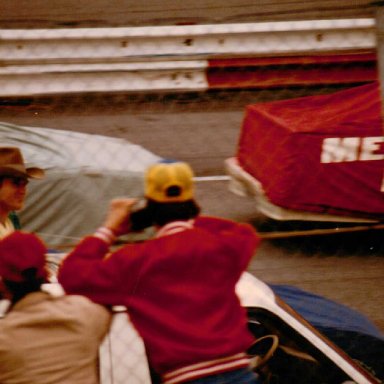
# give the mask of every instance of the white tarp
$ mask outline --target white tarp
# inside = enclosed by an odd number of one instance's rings
[[[131,143],[124,139],[45,128],[19,126],[0,122],[0,145],[10,145],[19,147],[28,166],[37,166],[46,170],[45,180],[32,180],[28,186],[28,194],[25,207],[19,214],[23,229],[35,232],[43,238],[50,247],[76,243],[80,237],[93,232],[102,222],[110,198],[124,196],[137,197],[143,194],[143,177],[146,167],[162,159],[140,146]]]

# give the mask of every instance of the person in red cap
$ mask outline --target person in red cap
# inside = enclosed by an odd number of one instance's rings
[[[44,170],[36,167],[27,168],[24,163],[24,160],[20,150],[15,147],[0,147],[0,239],[12,232],[16,229],[20,229],[20,224],[17,216],[15,212],[23,208],[26,196],[29,179],[40,179],[44,177]]]
[[[219,218],[202,216],[194,197],[193,172],[188,164],[181,162],[155,164],[148,169],[145,176],[145,188],[146,206],[141,210],[132,212],[136,199],[116,199],[112,201],[103,226],[96,230],[95,235],[84,238],[64,260],[58,272],[58,278],[67,293],[82,294],[103,305],[123,305],[127,307],[130,318],[143,339],[150,365],[164,384],[188,383],[193,384],[233,383],[252,384],[259,383],[259,379],[251,369],[247,350],[255,339],[248,330],[246,311],[241,305],[234,288],[261,240],[252,226]],[[109,248],[116,238],[130,230],[140,230],[150,225],[156,228],[156,236],[141,243],[125,245],[111,253]]]
[[[109,328],[111,316],[108,310],[82,296],[65,295],[58,285],[52,285],[56,290],[48,289],[48,275],[45,265],[46,247],[36,235],[19,231],[15,231],[0,241],[0,291],[10,302],[9,310],[0,321],[0,383],[5,384],[77,384],[98,384],[98,348]]]

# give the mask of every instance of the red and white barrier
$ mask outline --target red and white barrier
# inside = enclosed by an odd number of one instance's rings
[[[19,96],[90,92],[199,91],[210,89],[241,88],[265,88],[281,86],[345,83],[359,83],[377,79],[375,50],[376,46],[375,19],[349,19],[286,22],[124,28],[91,28],[39,30],[0,30],[0,55],[2,62],[0,69],[0,96]]]

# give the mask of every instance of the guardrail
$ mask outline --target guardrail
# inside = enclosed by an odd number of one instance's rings
[[[24,30],[0,30],[0,96],[20,96],[63,93],[129,91],[174,91],[205,90],[211,88],[236,87],[236,80],[228,82],[225,78],[225,68],[247,68],[253,71],[257,67],[271,65],[262,61],[267,57],[296,57],[326,55],[332,62],[342,55],[347,58],[346,62],[375,61],[376,36],[374,19],[349,19],[345,20],[327,20],[262,23],[120,28],[95,28]],[[263,86],[257,76],[252,81],[252,75],[245,85],[251,87]],[[220,68],[222,81],[216,76],[212,82],[209,77],[216,72],[211,68]],[[375,74],[371,72],[362,74],[360,81],[369,81]]]

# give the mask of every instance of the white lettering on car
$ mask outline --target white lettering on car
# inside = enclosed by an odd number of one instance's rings
[[[379,136],[375,137],[357,137],[335,138],[325,138],[323,141],[321,155],[321,163],[332,163],[358,161],[379,160],[384,160],[384,136]]]
[[[384,136],[379,136],[375,137],[357,137],[335,138],[325,138],[322,144],[321,159],[321,163],[335,163],[346,162],[361,161],[384,160]],[[383,174],[380,192],[384,192],[384,169]]]

